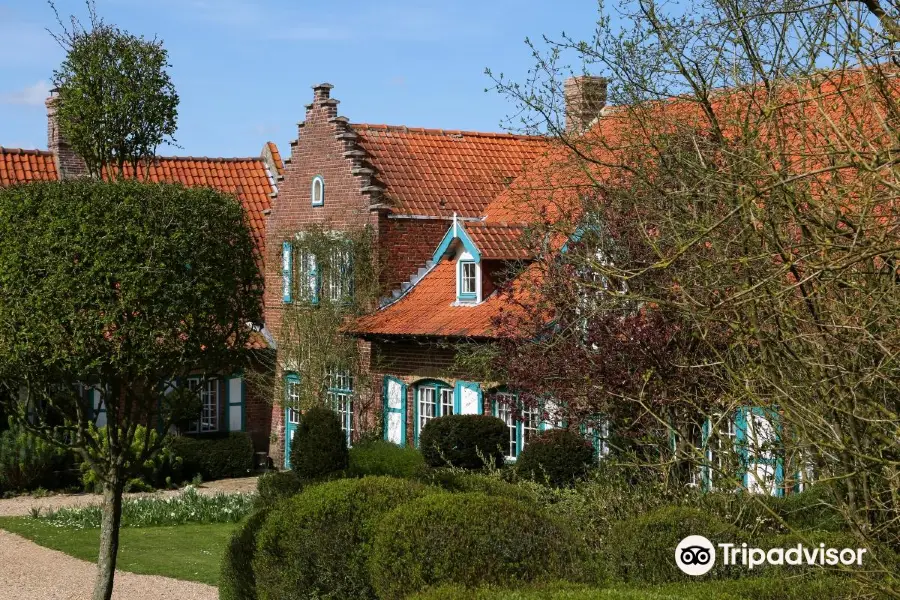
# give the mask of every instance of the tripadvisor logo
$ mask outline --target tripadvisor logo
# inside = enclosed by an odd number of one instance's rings
[[[692,576],[703,575],[710,571],[716,563],[717,547],[721,552],[721,564],[728,566],[742,566],[750,570],[762,565],[805,565],[834,566],[841,564],[847,566],[854,565],[861,566],[866,549],[838,548],[826,548],[824,543],[811,547],[805,546],[801,543],[789,548],[772,548],[767,550],[750,547],[746,544],[720,543],[716,545],[703,536],[692,535],[683,539],[675,549],[675,562],[681,571]]]

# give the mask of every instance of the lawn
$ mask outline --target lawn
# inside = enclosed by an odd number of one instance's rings
[[[141,574],[159,575],[217,586],[221,560],[236,523],[214,523],[210,524],[189,524],[174,526],[144,527],[127,527],[121,529],[117,569]],[[0,528],[29,539],[42,546],[61,551],[71,556],[93,562],[97,560],[99,541],[99,529],[82,529],[62,528],[43,522],[24,517],[1,517]]]

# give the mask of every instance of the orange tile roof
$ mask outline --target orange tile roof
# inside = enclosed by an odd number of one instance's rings
[[[266,218],[262,211],[272,208],[269,194],[275,191],[274,181],[263,160],[257,157],[243,158],[232,158],[158,157],[149,167],[149,177],[145,177],[143,169],[138,169],[138,180],[147,180],[155,182],[180,182],[187,186],[207,186],[225,193],[234,194],[243,205],[255,240],[262,256],[265,256],[265,234]],[[126,176],[130,176],[132,170],[126,166]]]
[[[53,154],[47,151],[6,148],[0,147],[0,186],[44,180],[58,180],[58,175]]]
[[[455,286],[456,269],[454,260],[444,259],[402,297],[383,309],[357,319],[349,328],[350,332],[363,335],[437,336],[482,338],[495,336],[494,318],[504,311],[515,310],[506,297],[495,293],[476,305],[456,305]],[[517,292],[522,293],[521,286]]]
[[[465,232],[478,249],[483,259],[493,260],[515,260],[529,258],[532,254],[527,246],[525,238],[525,228],[520,225],[495,224],[480,222],[470,222],[463,225]]]
[[[274,142],[267,142],[267,147],[271,155],[276,168],[277,173],[274,175],[282,176],[284,172],[284,164],[277,146]]]
[[[375,179],[386,188],[385,194],[392,203],[395,214],[449,216],[455,213],[469,217],[481,216],[486,205],[532,161],[546,151],[549,142],[544,137],[364,124],[352,124],[352,129],[359,135],[357,143],[367,154],[366,161],[376,169]]]

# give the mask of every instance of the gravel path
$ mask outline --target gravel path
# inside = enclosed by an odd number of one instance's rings
[[[27,496],[22,496],[0,500],[0,516],[29,516],[31,508],[39,508],[43,510],[93,505],[102,503],[102,496],[93,494],[61,494],[38,498]],[[219,480],[201,484],[198,488],[198,493],[210,495],[225,492],[253,492],[256,488],[256,477]],[[126,494],[126,498],[131,497],[149,496],[164,497],[180,494],[178,490],[169,490],[149,493]],[[0,595],[0,599],[7,598]]]
[[[0,530],[0,600],[84,600],[90,598],[96,569],[94,564],[71,557],[63,553],[45,548],[16,535]],[[113,600],[217,600],[218,595],[216,587],[158,576],[141,575],[119,571],[116,575]]]

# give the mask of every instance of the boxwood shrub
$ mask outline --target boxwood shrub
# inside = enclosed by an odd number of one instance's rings
[[[428,587],[450,583],[472,588],[481,585],[515,586],[522,583],[563,579],[575,582],[600,580],[599,569],[587,555],[586,549],[566,525],[550,517],[532,505],[506,498],[477,493],[428,495],[398,508],[382,520],[375,536],[369,567],[372,582],[380,600],[398,600]]]
[[[268,511],[264,509],[255,512],[248,516],[234,533],[226,549],[222,564],[218,589],[218,600],[257,600],[256,584],[252,569],[252,561],[255,554],[258,533],[268,515]]]
[[[41,487],[52,489],[59,487],[56,472],[73,462],[68,452],[64,449],[28,432],[19,426],[12,425],[0,434],[0,493],[7,491],[28,491]]]
[[[342,429],[340,419],[337,413],[323,406],[315,406],[302,413],[292,441],[290,455],[291,467],[303,480],[316,480],[347,469],[349,462],[349,457],[346,436]]]
[[[517,470],[523,476],[558,487],[571,484],[585,477],[595,463],[595,453],[592,443],[579,434],[563,429],[551,429],[532,437],[517,459]]]
[[[273,472],[266,473],[260,476],[257,481],[257,506],[264,507],[271,507],[277,502],[284,498],[290,497],[300,492],[302,488],[302,482],[294,471],[288,470],[287,471]]]
[[[610,567],[618,578],[624,581],[655,584],[696,579],[684,574],[676,565],[674,557],[675,549],[681,540],[690,535],[702,535],[715,544],[726,542],[740,544],[748,539],[743,531],[704,512],[688,507],[670,506],[650,513],[613,524],[606,538],[603,553]],[[742,571],[736,568],[724,566],[718,559],[713,570],[701,578],[737,577]]]
[[[231,432],[223,434],[204,434],[200,436],[183,435],[170,437],[167,442],[168,447],[181,459],[181,480],[190,480],[196,475],[200,475],[204,481],[236,477],[244,477],[250,475],[253,469],[254,448],[250,435],[245,432]]]
[[[425,464],[422,455],[416,448],[404,447],[382,440],[375,440],[356,444],[349,452],[349,475],[353,477],[374,476],[390,476],[404,478],[415,478],[421,476],[425,470]]]
[[[358,479],[342,479],[310,486],[301,493],[278,504],[264,524],[257,543],[257,553],[253,565],[260,600],[280,600],[334,598],[372,599],[376,597],[370,582],[366,565],[375,525],[386,513],[414,499],[438,492],[418,482],[389,477],[367,477]]]
[[[449,466],[467,469],[482,469],[486,463],[499,467],[504,463],[504,449],[509,442],[508,438],[509,434],[506,424],[498,418],[486,415],[450,415],[429,420],[421,432],[419,438],[419,446],[427,464],[432,467],[444,467]]]
[[[538,498],[532,486],[512,484],[493,475],[450,468],[429,469],[420,480],[424,482],[451,492],[480,492],[490,496],[500,496],[531,503],[537,502]]]

